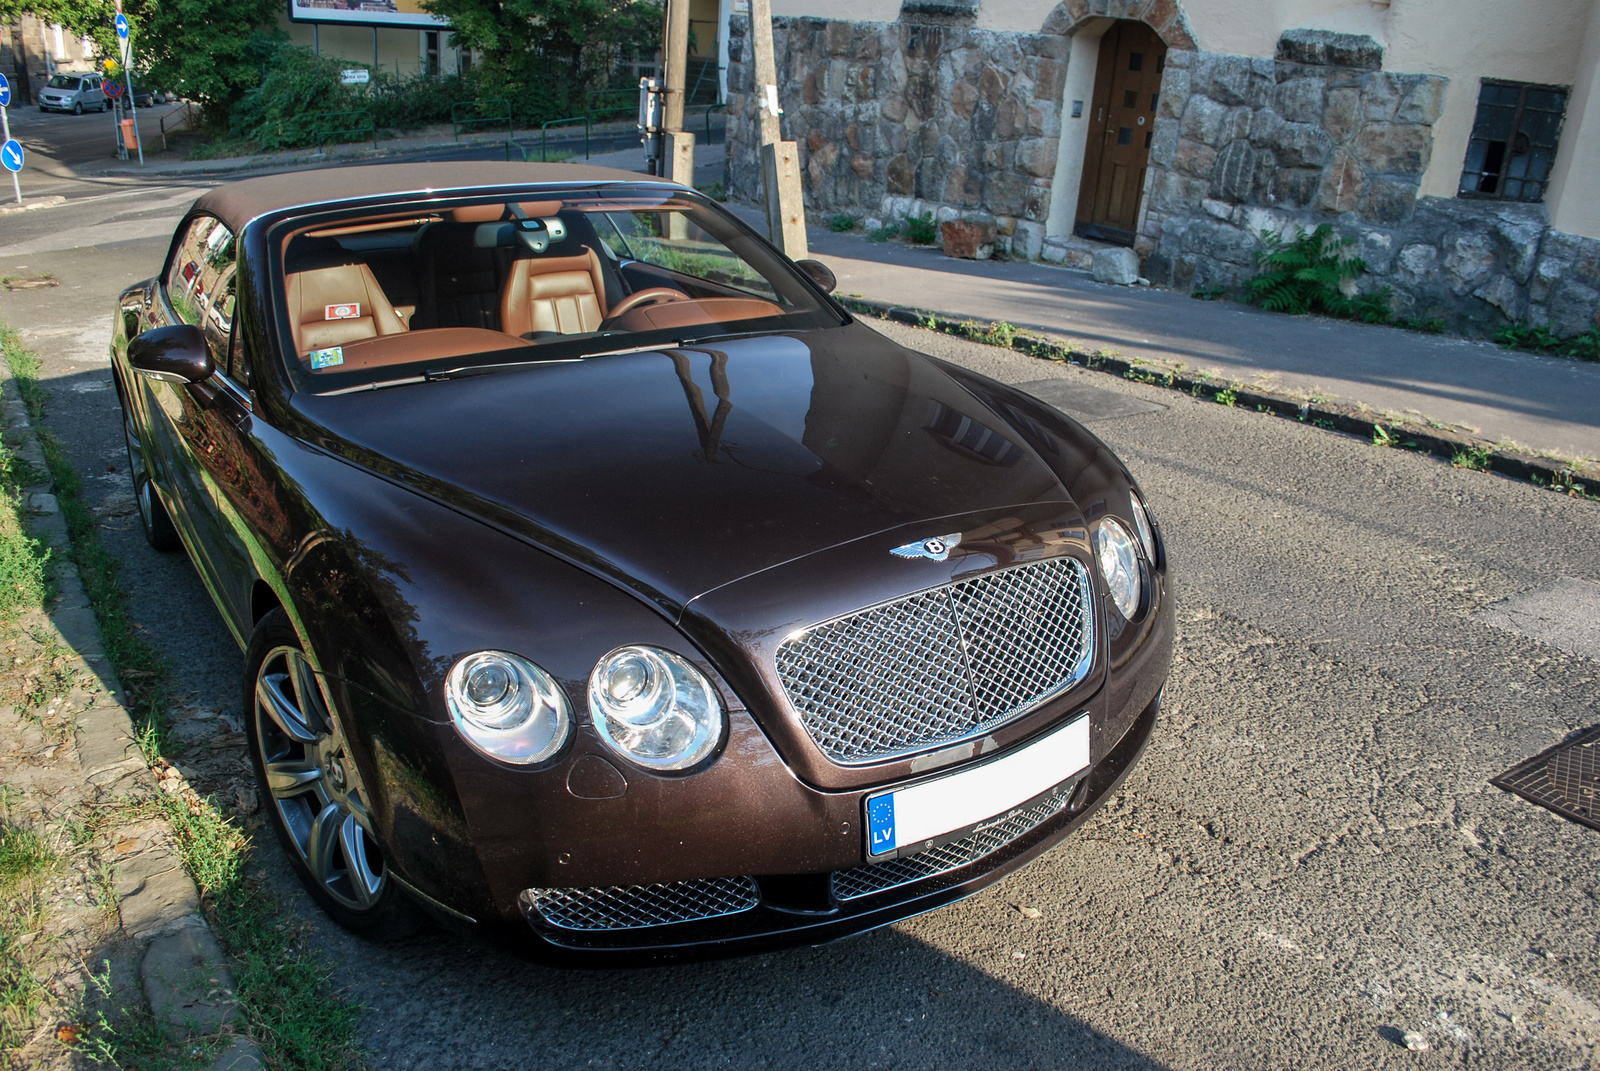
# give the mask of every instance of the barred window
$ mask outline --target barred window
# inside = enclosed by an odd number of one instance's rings
[[[1532,202],[1542,201],[1554,160],[1568,95],[1566,88],[1484,79],[1481,86],[1476,115],[1459,190],[1461,196]]]

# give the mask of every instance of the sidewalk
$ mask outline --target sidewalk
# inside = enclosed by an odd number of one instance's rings
[[[1202,302],[1174,292],[1098,284],[1084,272],[1025,262],[968,261],[946,258],[937,249],[869,239],[808,228],[809,251],[837,273],[839,293],[936,312],[949,318],[1007,322],[1030,332],[1076,342],[1088,349],[1112,348],[1123,357],[1179,362],[1189,371],[1209,371],[1242,383],[1373,408],[1470,431],[1493,442],[1514,443],[1528,450],[1589,459],[1600,458],[1600,364],[1512,351],[1488,342],[1424,335],[1394,328],[1272,313],[1233,302]],[[739,205],[735,211],[764,234],[764,222],[757,209]]]

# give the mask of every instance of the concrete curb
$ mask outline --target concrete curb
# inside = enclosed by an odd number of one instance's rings
[[[205,920],[198,889],[170,841],[169,829],[125,830],[129,850],[115,863],[115,884],[121,928],[127,937],[146,944],[140,962],[141,983],[152,1015],[170,1039],[179,1043],[227,1031],[239,1021],[232,976],[225,956]],[[50,552],[58,598],[42,617],[74,656],[69,665],[87,678],[96,678],[107,687],[102,697],[75,718],[74,747],[57,753],[59,760],[76,762],[85,780],[114,798],[149,799],[163,792],[141,751],[130,716],[120,698],[124,693],[107,658],[98,625],[76,564],[71,560],[68,528],[48,478],[26,490],[28,533]],[[14,378],[7,373],[0,382],[0,420],[13,455],[46,474],[45,459]],[[211,1068],[243,1071],[264,1066],[258,1048],[247,1038],[235,1035]]]
[[[46,197],[19,205],[13,204],[0,207],[0,216],[15,214],[58,205],[65,203],[66,197],[59,195]]]
[[[1064,342],[1016,331],[1008,342],[982,337],[989,325],[969,320],[957,321],[929,312],[858,297],[835,295],[837,301],[851,311],[1010,349],[1037,358],[1071,364],[1213,400],[1220,394],[1231,392],[1234,406],[1271,412],[1322,427],[1360,436],[1376,443],[1451,459],[1462,453],[1482,458],[1480,468],[1562,492],[1594,495],[1600,492],[1600,470],[1573,462],[1505,449],[1491,442],[1447,428],[1419,422],[1413,417],[1392,418],[1369,408],[1317,401],[1216,377],[1187,373],[1175,365],[1087,351]]]

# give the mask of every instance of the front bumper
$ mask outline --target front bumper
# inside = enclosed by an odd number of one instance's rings
[[[1120,741],[1066,791],[1064,798],[1032,800],[1007,819],[1019,833],[996,826],[975,848],[962,840],[935,850],[944,854],[927,868],[939,871],[922,878],[905,869],[885,880],[898,882],[872,892],[873,872],[917,861],[920,856],[825,874],[771,876],[703,883],[706,896],[720,896],[733,911],[718,917],[625,929],[583,930],[551,925],[526,897],[523,902],[526,929],[514,925],[497,927],[536,958],[585,966],[643,965],[683,959],[738,955],[778,946],[824,943],[897,922],[968,897],[1038,857],[1084,823],[1116,790],[1140,758],[1158,721],[1160,701],[1159,693],[1132,721]]]

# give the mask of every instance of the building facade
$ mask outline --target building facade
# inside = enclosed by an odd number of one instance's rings
[[[1565,337],[1596,328],[1600,286],[1600,0],[881,0],[774,0],[783,135],[800,143],[808,209],[815,213],[993,215],[1007,255],[1062,261],[1084,254],[1074,236],[1133,246],[1152,282],[1184,289],[1236,288],[1253,273],[1263,231],[1289,237],[1323,222],[1356,241],[1368,268],[1362,289],[1390,288],[1396,314],[1486,334],[1515,321],[1543,325]],[[756,111],[747,23],[736,17],[730,33],[729,182],[734,196],[757,196]]]
[[[87,72],[95,66],[94,46],[90,39],[75,37],[61,25],[48,23],[32,15],[22,15],[9,25],[0,24],[0,73],[4,73],[13,88],[14,105],[35,103],[38,92],[56,72]]]

